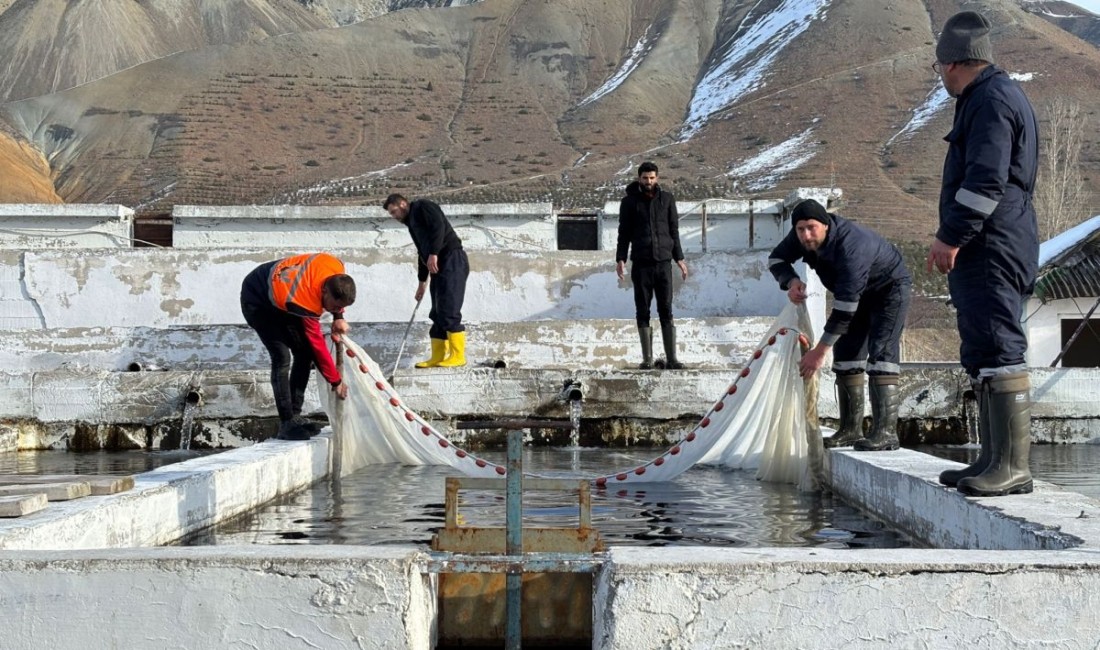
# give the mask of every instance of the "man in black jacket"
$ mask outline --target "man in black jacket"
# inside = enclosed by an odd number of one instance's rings
[[[410,202],[401,194],[390,194],[382,206],[394,218],[407,226],[418,254],[418,286],[414,296],[417,301],[421,300],[426,290],[430,292],[432,306],[429,315],[432,325],[430,330],[431,344],[431,358],[414,364],[419,368],[464,366],[466,362],[465,352],[466,338],[461,313],[469,270],[468,258],[462,247],[462,243],[438,204],[426,199],[418,199]]]
[[[672,311],[673,281],[670,261],[676,263],[685,281],[688,273],[679,237],[677,208],[673,195],[662,190],[658,183],[658,168],[653,162],[645,162],[638,168],[638,180],[626,187],[626,195],[620,202],[616,265],[617,278],[623,280],[629,249],[632,265],[630,274],[634,289],[637,325],[640,337],[643,360],[639,367],[643,369],[652,368],[652,330],[650,324],[650,305],[655,294],[666,358],[666,368],[679,369],[683,367],[676,356],[676,334]]]
[[[898,250],[875,232],[828,212],[816,201],[809,199],[797,204],[792,213],[792,230],[771,253],[768,267],[794,304],[806,300],[806,286],[793,269],[792,263],[800,258],[817,273],[826,289],[833,293],[833,306],[819,343],[802,357],[800,368],[802,376],[807,377],[819,370],[829,349],[833,348],[833,368],[836,378],[841,427],[825,444],[831,448],[853,444],[855,449],[865,451],[892,450],[900,447],[896,429],[899,399],[897,388],[900,369],[900,339],[910,299],[911,277]],[[864,372],[871,376],[872,427],[865,439],[862,432]]]
[[[946,274],[961,339],[960,358],[979,400],[981,452],[977,461],[964,469],[943,471],[939,481],[969,495],[988,496],[1032,492],[1033,486],[1029,468],[1030,426],[1030,384],[1026,364],[1027,339],[1020,317],[1036,281],[1039,249],[1037,219],[1032,204],[1039,152],[1037,120],[1029,101],[1017,82],[992,63],[991,24],[983,15],[967,10],[949,18],[937,43],[935,65],[947,91],[957,99],[952,130],[945,138],[949,144],[944,167],[939,207],[940,226],[928,253],[927,266]]]

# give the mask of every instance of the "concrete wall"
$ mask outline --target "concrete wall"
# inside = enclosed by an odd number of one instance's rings
[[[0,249],[15,250],[42,249],[130,248],[132,244],[133,226],[133,209],[118,205],[77,204],[0,204]]]
[[[194,249],[225,248],[284,248],[289,235],[301,249],[388,248],[408,249],[408,255],[415,260],[415,252],[407,228],[393,219],[379,206],[343,207],[301,206],[196,206],[178,205],[173,208],[173,247]],[[551,203],[519,204],[446,204],[440,205],[467,250],[514,250],[551,251],[557,249],[556,215]]]
[[[431,649],[435,606],[430,577],[419,573],[416,562],[420,554],[407,548],[293,547],[179,548],[54,553],[38,551],[0,554],[0,601],[3,605],[4,634],[0,648],[52,648],[58,650],[92,648],[390,648]]]
[[[1062,337],[1061,320],[1066,319],[1082,320],[1097,298],[1087,298],[1056,300],[1044,304],[1035,299],[1030,300],[1025,311],[1027,318],[1026,324],[1029,343],[1027,361],[1030,366],[1049,367],[1062,350]],[[1090,324],[1094,330],[1100,329],[1100,309],[1090,319]]]
[[[160,327],[243,323],[239,304],[240,282],[257,264],[297,252],[284,250],[234,250],[198,251],[159,249],[139,249],[95,256],[67,251],[38,251],[4,259],[10,267],[5,276],[21,278],[4,287],[0,308],[9,309],[11,327],[77,328],[82,327]],[[546,255],[520,252],[482,252],[471,255],[471,270],[463,313],[464,321],[507,322],[554,319],[632,318],[635,314],[629,280],[617,281],[613,260],[606,253],[574,251]],[[686,282],[676,281],[675,311],[678,317],[777,315],[787,300],[767,271],[765,251],[712,253],[689,261],[693,271]],[[412,313],[417,282],[414,256],[399,250],[333,250],[345,262],[358,287],[358,302],[347,311],[349,319],[359,322],[406,322]],[[419,319],[427,321],[428,306],[419,312]]]
[[[962,648],[1015,648],[1026,647],[1093,648],[1100,642],[1100,621],[1093,612],[1093,596],[1100,587],[1100,559],[1092,552],[1043,553],[923,550],[864,551],[817,549],[701,549],[672,547],[663,549],[619,548],[611,550],[613,567],[601,575],[597,593],[596,648],[635,650],[678,648]]]

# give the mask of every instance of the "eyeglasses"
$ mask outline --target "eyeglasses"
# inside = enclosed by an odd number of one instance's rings
[[[931,67],[936,74],[942,74],[944,65],[938,61],[931,63]]]

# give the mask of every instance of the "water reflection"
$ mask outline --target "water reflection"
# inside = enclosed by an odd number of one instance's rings
[[[592,522],[609,545],[661,546],[674,545],[707,545],[740,547],[801,546],[894,548],[910,545],[906,539],[829,496],[799,493],[795,486],[758,482],[751,473],[713,468],[694,468],[675,481],[645,485],[631,490],[594,491],[592,502]],[[327,480],[260,510],[191,537],[184,544],[268,544],[291,543],[380,545],[413,543],[426,546],[444,522],[443,479],[456,474],[447,467],[371,466],[338,482]],[[579,454],[571,450],[537,449],[525,451],[525,470],[553,477],[592,476],[615,468],[635,466],[654,455],[652,451],[585,450]],[[525,495],[524,518],[527,525],[576,527],[579,514],[575,498],[561,493],[530,492]],[[504,491],[463,491],[459,512],[465,526],[505,526]],[[503,455],[485,454],[487,461],[504,462]]]
[[[100,451],[90,452],[72,452],[60,450],[46,450],[0,453],[0,474],[77,474],[100,475],[127,475],[145,472],[162,466],[217,452],[212,450],[174,450],[162,451],[140,450],[117,452]]]

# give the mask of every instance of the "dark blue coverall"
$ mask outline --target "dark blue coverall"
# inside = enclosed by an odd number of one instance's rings
[[[1020,86],[1001,69],[989,65],[957,98],[953,128],[945,138],[949,145],[944,167],[939,207],[940,224],[936,237],[945,244],[959,247],[953,270],[948,275],[949,292],[956,310],[961,343],[960,358],[964,369],[973,377],[1025,370],[1027,339],[1020,319],[1026,301],[1034,289],[1038,263],[1038,225],[1032,202],[1039,155],[1037,119]]]
[[[834,296],[833,306],[820,341],[833,347],[833,370],[838,375],[855,374],[865,371],[872,375],[898,375],[900,370],[900,339],[910,298],[911,278],[898,249],[872,230],[830,213],[830,223],[824,244],[816,251],[807,251],[803,247],[794,228],[775,248],[769,258],[769,268],[783,290],[787,290],[791,281],[799,278],[791,263],[801,258],[817,273],[823,284]]]
[[[429,272],[426,262],[430,255],[437,255],[439,270],[432,279],[428,287],[432,305],[429,315],[432,325],[429,333],[431,338],[447,340],[449,332],[465,332],[461,314],[469,271],[469,262],[460,240],[438,204],[426,199],[416,199],[409,204],[409,214],[405,222],[418,253],[418,280],[423,283],[429,279]]]

